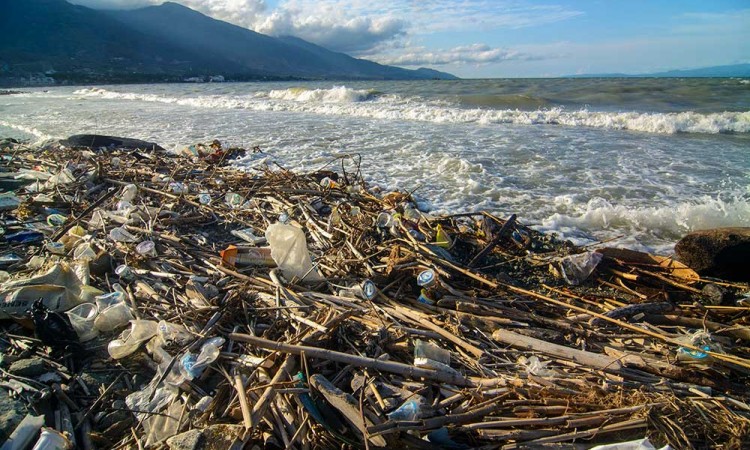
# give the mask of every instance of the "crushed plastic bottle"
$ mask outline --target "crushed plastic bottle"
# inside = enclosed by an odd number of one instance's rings
[[[14,233],[5,235],[6,241],[12,243],[31,243],[38,242],[44,239],[43,233],[37,231],[27,230]]]
[[[423,416],[423,410],[422,405],[425,399],[417,394],[403,403],[393,411],[387,414],[388,420],[401,421],[412,421],[417,420]]]
[[[133,243],[138,242],[138,238],[132,234],[122,227],[115,227],[109,232],[109,236],[113,241],[118,242]]]
[[[683,347],[679,347],[677,351],[677,358],[679,361],[694,362],[709,364],[713,361],[708,352],[723,353],[721,345],[712,338],[711,334],[702,330],[699,330],[692,334],[684,337],[681,340],[691,346],[701,350],[695,350],[691,348]]]
[[[188,352],[184,354],[180,361],[181,365],[181,371],[186,379],[191,380],[200,377],[205,369],[218,358],[221,348],[226,340],[220,337],[209,338],[202,346],[199,355]]]

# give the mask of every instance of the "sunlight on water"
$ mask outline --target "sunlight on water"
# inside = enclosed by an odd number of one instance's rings
[[[487,209],[501,215],[518,214],[522,221],[543,230],[557,232],[581,244],[621,236],[615,243],[633,248],[669,253],[675,241],[688,231],[721,226],[750,226],[750,110],[747,89],[740,81],[726,85],[706,80],[729,107],[722,109],[715,99],[694,98],[691,110],[676,109],[663,94],[664,89],[703,92],[707,87],[695,81],[658,90],[659,95],[648,95],[654,81],[628,88],[609,82],[578,80],[553,80],[533,86],[536,96],[530,96],[518,80],[437,83],[433,82],[352,83],[348,85],[305,83],[118,86],[40,89],[0,98],[0,135],[40,140],[80,133],[119,135],[156,141],[169,148],[218,139],[233,146],[261,146],[268,156],[283,166],[301,170],[316,170],[344,152],[361,154],[366,179],[387,189],[414,191],[422,207],[441,214]],[[239,164],[252,165],[258,161],[250,157]]]

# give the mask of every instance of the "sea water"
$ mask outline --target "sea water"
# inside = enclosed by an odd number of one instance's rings
[[[365,180],[384,189],[399,189],[414,193],[421,209],[438,214],[487,210],[503,218],[515,213],[521,222],[583,244],[612,239],[608,244],[667,254],[682,235],[694,230],[725,226],[750,226],[750,80],[746,79],[502,79],[498,80],[177,84],[60,87],[24,89],[22,93],[0,96],[0,135],[41,141],[85,132],[146,139],[177,150],[191,144],[219,139],[225,146],[260,147],[265,155],[251,154],[236,163],[249,169],[264,159],[294,170],[338,169],[342,155],[349,171],[360,157]]]

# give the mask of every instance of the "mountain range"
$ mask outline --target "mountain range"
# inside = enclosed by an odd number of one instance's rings
[[[731,65],[714,66],[690,69],[684,69],[653,73],[635,74],[614,73],[596,74],[570,75],[562,78],[623,78],[646,77],[673,78],[686,78],[715,77],[719,78],[726,77],[750,77],[750,64],[735,64]]]
[[[228,80],[337,79],[456,79],[453,75],[429,69],[410,70],[381,64],[331,51],[295,37],[271,37],[209,17],[179,4],[170,2],[133,10],[96,10],[59,0],[0,0],[0,80],[39,80],[43,82],[109,82],[178,81],[191,77],[206,78],[219,75]]]

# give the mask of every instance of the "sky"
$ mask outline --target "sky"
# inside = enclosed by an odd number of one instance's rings
[[[626,73],[636,74],[728,64],[750,63],[750,0],[450,0],[173,0],[210,16],[272,36],[292,35],[336,51],[386,64],[410,68],[427,67],[452,73],[462,78],[547,77],[580,74]],[[163,3],[163,0],[67,0],[74,3],[96,8],[132,8]]]

